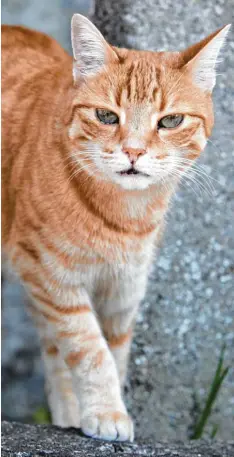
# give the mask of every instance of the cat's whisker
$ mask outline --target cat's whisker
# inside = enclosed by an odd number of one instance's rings
[[[63,172],[64,171],[68,168],[70,167],[72,172],[73,170],[74,172],[74,168],[76,169],[80,166],[78,161],[73,158],[70,158],[70,162],[66,164],[63,168]],[[86,160],[83,158],[82,160],[85,162],[90,162],[90,160]]]
[[[174,165],[174,164],[178,166],[185,167],[185,168],[187,172],[191,170],[195,172],[201,176],[203,176],[209,180],[213,180],[213,181],[217,182],[217,180],[209,175],[208,175],[206,171],[200,167],[195,165],[194,163],[183,161],[185,160],[173,160],[167,163],[170,165]]]
[[[204,181],[201,182],[197,177],[195,174],[195,176],[191,174],[188,173],[184,175],[186,178],[197,184],[200,188],[204,190],[204,192],[208,194],[208,195],[212,197],[214,194],[214,189],[210,186],[208,182]]]
[[[178,174],[175,170],[170,172],[170,176],[172,176],[176,177],[179,181],[179,185],[181,185],[185,188],[188,186],[194,193],[197,197],[198,198],[200,198],[202,195],[201,189],[197,182],[195,182],[191,181],[196,185],[197,185],[200,192],[200,194],[198,194],[195,188],[186,180],[187,176],[186,174],[182,175],[182,177],[180,173]]]
[[[73,155],[75,156],[70,156],[68,162],[65,166],[64,169],[70,165],[74,165],[75,162],[75,164],[77,163],[79,159],[77,161],[77,156]],[[91,159],[87,157],[86,157],[82,157],[81,160],[83,161],[87,161]]]
[[[177,171],[177,173],[180,173],[181,177],[184,176],[188,177],[188,179],[192,180],[198,184],[207,192],[211,195],[213,195],[214,191],[214,188],[211,182],[209,181],[208,176],[204,176],[204,175],[191,168],[187,170],[182,170],[179,168],[177,168],[181,166],[181,164],[178,165],[173,169]],[[174,162],[173,165],[175,165]]]
[[[190,167],[186,173],[189,175],[191,174],[191,175],[195,176],[200,179],[209,187],[211,192],[213,193],[215,189],[214,190],[214,186],[210,176],[203,173],[199,170],[197,170],[192,167],[191,168]]]
[[[91,166],[83,165],[85,166],[80,167],[79,165],[77,168],[71,175],[68,180],[68,183],[70,183],[72,179],[73,179],[79,175],[82,171],[87,170],[85,171],[90,171],[90,172],[92,171]]]
[[[187,159],[185,160],[191,161],[192,164],[194,164],[193,167],[198,167],[204,169],[205,174],[206,172],[204,168],[204,165],[197,165],[194,160],[190,159],[183,158],[185,159],[183,160]],[[219,149],[218,146],[214,144],[214,142],[208,138],[207,137],[207,142],[211,143],[215,149],[221,153],[220,147]],[[172,146],[176,147],[175,146],[172,142],[169,142],[161,138],[161,140],[164,144]],[[209,176],[209,178],[215,181],[219,184],[220,184],[219,180],[218,180],[211,176]],[[185,150],[185,154],[188,154],[189,151]],[[217,171],[213,168],[212,166],[212,170],[215,171]],[[193,152],[192,150],[191,152]]]
[[[202,182],[195,176],[188,173],[181,174],[182,178],[189,180],[195,184],[206,194],[210,196],[213,196],[213,189],[210,188],[208,184],[207,186],[207,182]]]
[[[78,151],[74,153],[72,153],[71,157],[74,158],[76,158],[80,156],[81,157],[88,158],[97,156],[98,157],[101,155],[98,153],[87,150],[84,152],[80,152]]]
[[[190,169],[185,170],[185,174],[188,176],[192,176],[193,178],[198,180],[201,184],[202,185],[208,189],[211,194],[213,194],[215,189],[214,190],[214,186],[210,178],[210,176],[204,173],[203,173],[199,170],[193,169],[193,167],[188,168]]]
[[[222,154],[222,151],[219,146],[215,144],[212,140],[208,138],[207,141],[207,142],[211,144],[215,150],[216,154],[218,152],[220,154]]]
[[[175,170],[182,176],[186,175],[200,183],[200,187],[201,185],[207,192],[209,191],[212,195],[214,191],[214,187],[210,181],[210,177],[203,170],[195,169],[194,170],[192,166],[187,169],[183,169],[179,168],[182,167],[186,166],[187,168],[187,164],[182,160],[177,159],[179,158],[175,158],[175,160],[173,159],[169,161],[167,161],[167,164],[164,164],[164,170],[166,170],[166,166],[170,166],[170,165],[174,166],[174,170]],[[198,180],[198,178],[203,181],[202,182]],[[169,172],[171,172],[170,169]]]
[[[171,164],[175,164],[183,166],[190,167],[187,171],[191,171],[190,170],[195,172],[201,176],[205,177],[207,180],[217,182],[215,183],[219,183],[219,181],[212,177],[213,176],[208,175],[204,168],[201,166],[196,164],[193,160],[189,159],[181,158],[176,158],[176,157],[169,161],[167,163]],[[210,183],[211,185],[213,184],[211,183]]]

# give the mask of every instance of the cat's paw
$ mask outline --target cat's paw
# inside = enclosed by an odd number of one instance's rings
[[[106,440],[110,441],[114,440],[121,441],[133,441],[134,437],[134,431],[132,419],[127,414],[117,411],[112,411],[101,414],[87,415],[81,421],[81,428],[84,434],[93,438]]]

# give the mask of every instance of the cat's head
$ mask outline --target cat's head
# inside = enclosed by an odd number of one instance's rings
[[[215,68],[219,52],[230,26],[226,26],[199,43],[181,52],[155,52],[130,50],[115,48],[109,45],[94,25],[86,18],[77,14],[72,18],[72,43],[74,55],[73,71],[75,95],[73,101],[72,117],[69,127],[69,136],[72,146],[71,154],[75,162],[88,173],[97,176],[97,179],[108,180],[126,189],[144,189],[156,183],[170,183],[188,168],[199,155],[205,146],[213,125],[213,115],[211,95],[215,82]]]

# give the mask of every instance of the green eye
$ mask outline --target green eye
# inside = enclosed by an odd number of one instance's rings
[[[174,128],[178,126],[183,122],[184,116],[179,114],[180,115],[170,115],[166,116],[159,120],[158,124],[158,128],[162,128],[169,129]]]
[[[110,111],[103,109],[96,109],[96,115],[100,122],[104,124],[110,124],[108,125],[114,124],[118,124],[119,122],[119,117],[114,113]]]

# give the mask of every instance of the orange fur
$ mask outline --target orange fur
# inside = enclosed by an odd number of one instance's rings
[[[58,350],[56,346],[49,346],[46,350],[46,352],[48,355],[55,356],[58,354]]]
[[[66,359],[65,359],[68,366],[72,368],[81,362],[88,353],[88,350],[81,350],[83,351],[75,352],[70,352]]]
[[[131,330],[129,330],[128,333],[119,335],[117,337],[115,336],[109,338],[108,341],[110,347],[113,347],[120,346],[130,339],[132,334]]]

